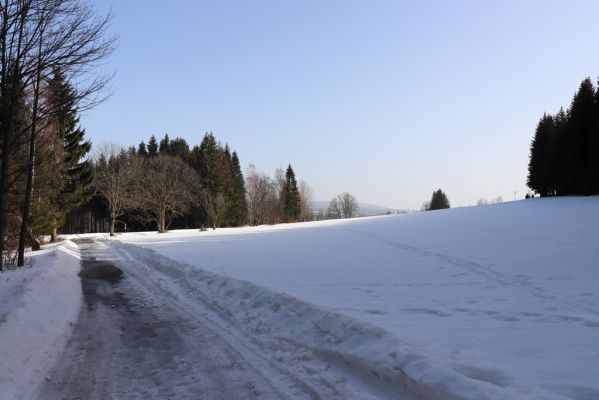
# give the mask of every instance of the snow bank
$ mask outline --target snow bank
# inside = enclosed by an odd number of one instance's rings
[[[63,350],[78,316],[82,300],[81,286],[78,274],[80,267],[78,247],[72,241],[65,241],[56,245],[44,246],[44,250],[31,254],[32,266],[21,269],[8,271],[0,273],[0,399],[29,399],[36,388]]]

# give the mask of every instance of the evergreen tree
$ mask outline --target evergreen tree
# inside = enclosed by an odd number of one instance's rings
[[[550,156],[551,146],[551,136],[554,132],[555,128],[554,120],[550,115],[544,114],[539,122],[531,145],[528,178],[527,186],[542,196],[546,196],[550,194],[551,180],[550,172],[548,162],[551,158]]]
[[[594,194],[599,194],[599,79],[597,85],[595,92],[594,110],[593,113],[593,128],[590,135],[587,156],[590,161],[590,172],[591,192]]]
[[[137,154],[138,157],[148,158],[148,151],[146,145],[144,141],[141,141],[138,147]]]
[[[429,210],[433,210],[450,208],[450,204],[448,198],[444,192],[440,189],[437,189],[439,190],[433,192],[432,197],[430,202],[430,206]]]
[[[168,146],[169,151],[169,155],[179,158],[190,165],[191,160],[189,147],[186,141],[182,138],[176,138],[171,140]]]
[[[301,213],[301,201],[294,172],[290,164],[289,164],[285,174],[285,181],[283,189],[283,198],[285,222],[294,222],[298,220]]]
[[[572,101],[569,111],[569,116],[567,126],[568,134],[570,138],[570,145],[568,149],[569,157],[569,163],[568,167],[571,178],[571,186],[572,194],[582,194],[586,195],[591,194],[592,179],[591,175],[592,155],[588,151],[590,140],[593,135],[594,123],[595,101],[595,90],[591,79],[587,78],[581,83],[579,88]]]
[[[158,155],[158,144],[156,139],[154,135],[151,135],[147,148],[148,154],[149,157],[153,157],[157,155]]]
[[[246,196],[245,181],[242,173],[238,156],[235,150],[232,154],[231,162],[235,185],[234,190],[234,196],[232,200],[233,207],[232,216],[232,222],[234,226],[239,226],[245,224],[247,220],[247,216],[248,212],[247,207]]]
[[[168,134],[165,134],[159,145],[159,153],[162,155],[170,155],[170,139]]]
[[[60,212],[60,218],[54,221],[51,233],[55,234],[58,227],[63,223],[66,213],[91,199],[95,192],[93,184],[93,167],[90,160],[85,158],[91,149],[91,142],[85,139],[85,131],[79,127],[79,119],[77,109],[75,105],[76,99],[76,94],[74,89],[65,79],[60,71],[55,71],[53,78],[48,83],[49,103],[56,111],[53,115],[53,121],[48,127],[55,132],[47,134],[56,138],[60,141],[62,149],[53,149],[54,159],[62,153],[62,163],[59,174],[60,174],[61,187],[59,191],[55,192],[56,196],[54,200],[56,207]]]

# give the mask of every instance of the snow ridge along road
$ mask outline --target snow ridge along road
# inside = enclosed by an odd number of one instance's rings
[[[288,385],[275,384],[246,360],[246,354],[241,354],[203,321],[201,314],[192,314],[162,294],[161,290],[141,278],[143,271],[136,270],[136,265],[127,266],[104,244],[89,239],[79,241],[82,258],[82,284],[85,304],[66,350],[45,383],[38,389],[38,398],[46,400],[61,399],[258,399],[310,398],[299,385],[292,383]],[[119,277],[119,270],[124,271],[124,275]]]

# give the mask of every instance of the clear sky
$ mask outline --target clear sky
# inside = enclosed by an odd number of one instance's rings
[[[92,141],[135,145],[153,135],[185,138],[190,145],[198,144],[207,130],[238,152],[244,172],[249,162],[268,174],[291,163],[296,173],[313,187],[316,200],[326,200],[346,190],[359,200],[395,208],[419,208],[437,187],[445,190],[453,206],[473,205],[480,197],[490,199],[500,195],[507,201],[525,194],[529,146],[537,121],[545,111],[553,113],[568,105],[581,80],[590,75],[596,83],[599,72],[599,1],[475,1],[326,0],[216,1],[96,0],[99,10],[112,10],[115,16],[110,30],[119,36],[119,46],[105,68],[116,71],[111,99],[83,116],[82,123]]]

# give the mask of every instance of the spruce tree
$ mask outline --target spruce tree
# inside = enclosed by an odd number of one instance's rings
[[[570,189],[573,194],[581,194],[586,195],[591,194],[592,179],[591,175],[592,155],[588,151],[590,140],[593,135],[594,123],[595,99],[595,90],[591,79],[587,77],[581,84],[571,103],[567,127],[569,138],[568,159],[569,163],[568,167],[571,179],[571,185]]]
[[[551,180],[549,165],[547,161],[551,159],[550,153],[551,151],[551,136],[554,132],[555,128],[554,120],[550,115],[544,114],[538,124],[533,140],[531,144],[528,177],[527,183],[528,187],[542,196],[546,196],[550,194]]]
[[[433,192],[428,210],[433,210],[450,208],[450,204],[447,196],[441,189],[437,189],[439,190]]]
[[[56,111],[53,116],[53,121],[49,126],[56,131],[52,134],[62,142],[62,164],[60,172],[62,184],[55,201],[57,208],[62,211],[60,219],[55,221],[52,234],[55,234],[56,229],[62,224],[66,213],[89,200],[95,192],[93,184],[93,168],[90,160],[85,159],[91,148],[91,142],[85,139],[85,131],[79,127],[79,119],[77,109],[75,105],[76,95],[75,90],[65,79],[60,71],[55,71],[53,78],[48,82],[49,102]],[[54,151],[55,156],[61,151]]]
[[[232,211],[233,223],[236,227],[245,224],[247,220],[247,207],[245,183],[237,153],[233,151],[231,161],[235,185],[234,190],[234,196],[232,200],[233,206],[233,213]]]
[[[138,147],[137,154],[138,157],[148,158],[148,151],[146,145],[144,141],[141,141]]]
[[[158,155],[158,144],[156,139],[154,135],[151,135],[147,148],[148,154],[149,157],[153,157],[157,155]]]
[[[168,134],[164,134],[166,135],[161,140],[159,144],[159,154],[164,155],[170,155],[170,139]]]
[[[284,196],[283,198],[285,222],[295,222],[298,220],[301,213],[301,202],[295,174],[290,164],[289,164],[285,174],[285,181],[283,191]]]

